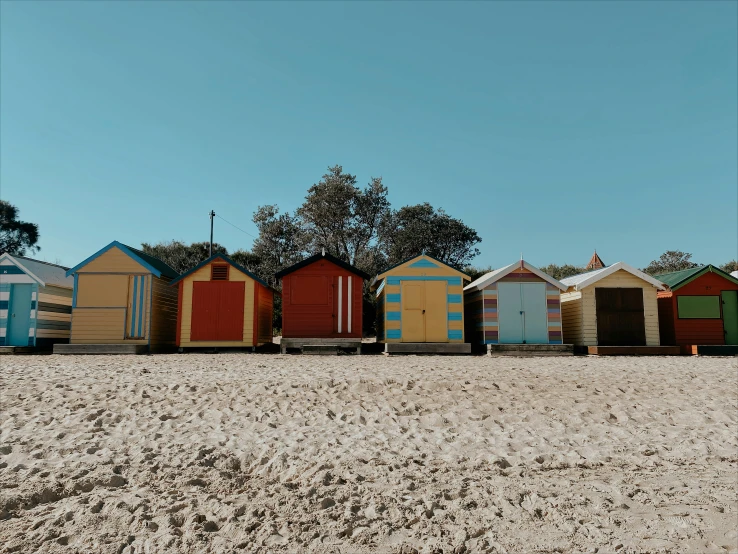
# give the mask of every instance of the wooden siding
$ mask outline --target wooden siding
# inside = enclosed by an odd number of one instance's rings
[[[595,288],[640,288],[643,292],[644,316],[646,339],[646,346],[660,346],[657,298],[657,289],[650,284],[624,270],[619,270],[614,273],[581,290],[582,296],[582,343],[573,343],[589,346],[597,346],[596,305]]]
[[[738,285],[715,273],[708,272],[679,288],[669,293],[671,297],[667,299],[665,293],[659,292],[659,315],[661,325],[667,325],[670,320],[673,331],[670,344],[681,346],[692,345],[720,345],[725,344],[724,326],[723,319],[703,319],[679,318],[678,307],[678,297],[683,296],[720,296],[722,291],[731,290],[738,290]]]
[[[76,344],[147,344],[148,340],[125,340],[126,308],[74,308],[72,323],[71,343]]]
[[[565,344],[572,344],[579,345],[583,344],[584,339],[583,332],[583,323],[582,294],[578,291],[564,293],[560,295],[563,336],[563,340]]]
[[[254,346],[254,310],[255,288],[256,283],[252,278],[231,266],[229,273],[229,281],[245,282],[244,307],[243,340],[239,342],[229,341],[191,341],[192,315],[193,283],[197,281],[211,281],[211,264],[208,264],[184,278],[180,283],[178,287],[168,286],[169,290],[174,294],[175,318],[176,312],[178,290],[181,289],[181,313],[179,317],[180,324],[179,341],[179,346],[184,348],[203,347],[245,347]],[[271,315],[269,327],[271,333]],[[175,320],[174,325],[175,332],[177,323]]]
[[[149,270],[141,265],[132,258],[117,247],[113,247],[93,260],[89,262],[77,270],[76,273],[122,273],[126,274],[145,273],[149,273]]]
[[[65,342],[69,340],[71,329],[71,309],[73,290],[54,286],[40,286],[38,291],[36,339],[53,339],[53,342]]]
[[[153,286],[151,300],[150,327],[150,345],[152,350],[156,350],[162,347],[170,347],[176,344],[177,315],[178,301],[177,288],[169,286],[170,278],[157,278],[150,274],[146,281],[153,281]]]
[[[271,343],[273,338],[273,329],[272,325],[273,315],[273,305],[274,295],[273,291],[257,283],[258,307],[258,322],[257,324],[258,344]]]
[[[464,333],[465,328],[463,279],[460,272],[452,268],[425,256],[419,256],[384,273],[383,288],[378,296],[383,297],[382,309],[379,313],[382,318],[382,342],[393,343],[402,342],[402,315],[401,282],[408,280],[428,281],[435,280],[443,280],[447,282],[446,298],[447,314],[447,338],[445,342],[454,343],[461,343],[465,342]]]
[[[671,291],[658,291],[657,297],[657,301],[659,317],[659,329],[661,344],[669,346],[676,345],[674,321],[674,301]]]
[[[77,307],[91,308],[96,307],[100,308],[107,307],[127,307],[129,296],[129,274],[108,274],[104,275],[96,274],[79,274],[76,304]]]

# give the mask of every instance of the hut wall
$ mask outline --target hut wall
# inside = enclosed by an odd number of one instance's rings
[[[583,323],[582,292],[578,291],[561,293],[560,297],[563,337],[564,343],[580,345],[584,344]]]
[[[173,347],[176,343],[177,316],[178,310],[178,288],[169,286],[170,278],[157,278],[152,275],[153,285],[151,300],[151,310],[150,343],[153,350],[162,347]]]
[[[274,292],[261,285],[256,283],[258,318],[257,331],[257,344],[271,343],[273,338],[273,314]]]
[[[36,346],[47,346],[57,342],[67,342],[70,336],[73,290],[61,287],[46,285],[48,286],[39,286],[38,295],[38,305],[36,336]]]

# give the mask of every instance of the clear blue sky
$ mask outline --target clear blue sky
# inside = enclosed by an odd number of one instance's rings
[[[500,267],[518,258],[521,251],[532,264],[586,263],[595,246],[607,264],[621,260],[641,268],[668,248],[689,251],[698,261],[718,264],[738,256],[738,3],[729,1],[503,2],[296,2],[12,2],[0,7],[0,195],[19,207],[23,218],[40,224],[42,258],[74,265],[114,239],[136,246],[147,240],[207,241],[210,209],[255,235],[251,216],[258,205],[276,203],[284,210],[293,210],[329,165],[341,164],[365,185],[371,176],[383,176],[394,207],[427,201],[472,225],[483,238],[476,264]],[[251,246],[251,238],[216,219],[216,240],[232,250]]]

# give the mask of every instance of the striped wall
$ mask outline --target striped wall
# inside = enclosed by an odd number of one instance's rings
[[[481,344],[499,344],[498,298],[497,282],[510,282],[533,283],[537,282],[546,283],[548,334],[549,344],[563,344],[561,321],[560,290],[526,269],[522,268],[509,274],[479,291],[470,291],[465,294],[464,303],[467,321],[467,337],[470,342]]]

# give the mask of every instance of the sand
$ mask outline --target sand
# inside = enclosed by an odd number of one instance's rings
[[[0,552],[118,553],[291,552],[339,553],[522,552],[738,552],[738,370],[734,358],[537,358],[332,356],[328,357],[245,354],[187,355],[147,357],[7,357],[0,359]]]

